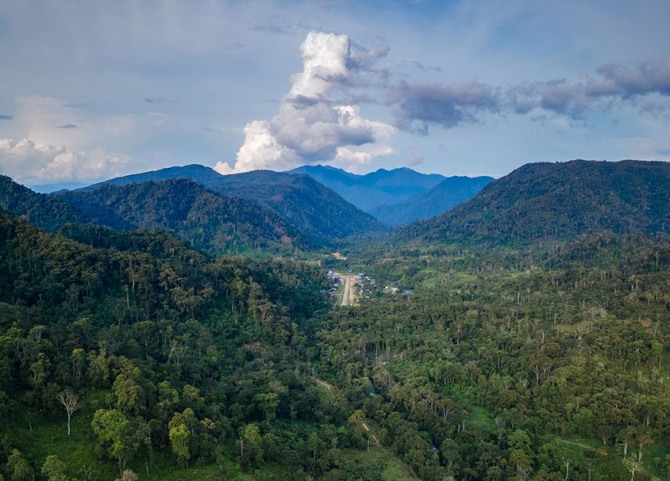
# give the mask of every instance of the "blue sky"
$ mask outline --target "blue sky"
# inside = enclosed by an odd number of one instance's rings
[[[425,173],[501,176],[528,162],[572,160],[576,158],[670,160],[670,3],[666,0],[461,1],[319,1],[117,0],[108,3],[79,0],[0,0],[0,172],[28,185],[91,181],[170,166],[200,163],[224,173],[264,168],[285,170],[305,164],[326,164],[359,173],[406,166]]]

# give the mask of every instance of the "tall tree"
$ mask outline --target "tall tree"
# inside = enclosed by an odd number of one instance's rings
[[[58,394],[57,398],[64,407],[66,411],[67,415],[67,427],[68,437],[71,433],[71,416],[74,412],[78,410],[80,406],[78,396],[69,389],[65,389],[65,390]]]

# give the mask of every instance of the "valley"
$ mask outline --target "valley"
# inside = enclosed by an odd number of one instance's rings
[[[670,477],[670,213],[670,170],[665,162],[576,162],[531,164],[480,187],[468,200],[438,215],[393,230],[306,176],[260,172],[225,180],[201,167],[176,168],[53,195],[37,194],[3,177],[0,188],[0,474],[4,479],[89,480],[367,480],[661,480]],[[79,402],[68,436],[66,410],[58,398],[69,391]],[[317,225],[315,214],[325,202],[331,207]],[[333,279],[339,279],[339,295],[332,297]]]

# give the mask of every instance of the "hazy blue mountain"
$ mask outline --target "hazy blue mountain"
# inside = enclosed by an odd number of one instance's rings
[[[295,174],[306,174],[336,192],[346,200],[365,212],[371,213],[374,208],[384,205],[393,205],[407,200],[414,195],[429,191],[446,178],[440,174],[422,174],[408,168],[400,168],[391,170],[381,169],[365,175],[356,175],[333,167],[318,165],[305,165],[289,172]]]
[[[235,196],[250,200],[270,209],[292,224],[312,242],[324,244],[353,235],[359,235],[386,230],[386,227],[373,217],[361,211],[328,188],[306,175],[294,175],[269,171],[258,171],[223,176],[210,168],[199,165],[189,165],[182,167],[174,167],[112,179],[100,184],[88,187],[82,190],[92,190],[104,185],[122,185],[150,180],[160,180],[186,178],[198,182],[214,192],[228,196]]]
[[[571,162],[528,164],[487,185],[471,200],[436,218],[417,222],[398,231],[395,238],[399,241],[411,239],[426,241],[464,241],[525,244],[545,240],[568,240],[584,234],[601,231],[653,234],[670,233],[670,163],[637,161],[605,162],[577,160]]]
[[[90,185],[90,183],[74,182],[60,182],[62,183],[42,184],[32,185],[28,185],[29,188],[35,192],[42,193],[46,194],[56,192],[63,190],[69,190],[80,189]]]
[[[410,224],[416,220],[429,218],[438,216],[458,205],[474,197],[480,190],[495,179],[486,176],[473,178],[467,177],[456,176],[446,178],[436,186],[429,191],[416,194],[405,201],[394,205],[388,205],[378,206],[369,212],[379,220],[389,225],[397,226]]]

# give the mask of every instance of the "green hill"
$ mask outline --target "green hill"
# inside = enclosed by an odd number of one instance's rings
[[[0,175],[0,207],[16,215],[24,216],[33,224],[50,232],[56,232],[64,223],[80,223],[86,221],[85,216],[61,200],[45,194],[39,194],[24,186],[15,182],[9,177]]]
[[[360,235],[387,230],[385,226],[371,216],[358,209],[331,190],[306,175],[293,175],[269,171],[258,171],[224,176],[207,167],[196,165],[175,167],[113,179],[81,190],[87,191],[94,190],[105,184],[122,185],[149,180],[160,180],[186,178],[196,181],[214,192],[227,196],[238,197],[252,201],[275,212],[300,231],[313,243],[326,245],[353,235]]]
[[[112,185],[102,185],[92,190],[64,191],[56,194],[56,198],[65,202],[84,215],[91,222],[119,230],[164,229],[188,241],[194,247],[214,253],[238,253],[256,249],[268,251],[288,250],[308,246],[305,238],[295,228],[273,212],[245,199],[218,195],[192,180],[179,179],[155,182],[149,181],[120,186]]]
[[[474,198],[437,218],[419,222],[399,231],[399,239],[416,239],[426,241],[463,241],[493,244],[525,244],[545,240],[567,240],[583,234],[605,230],[617,233],[668,233],[670,229],[670,164],[663,162],[646,162],[638,161],[604,162],[578,160],[564,163],[539,163],[526,165],[484,187]]]

